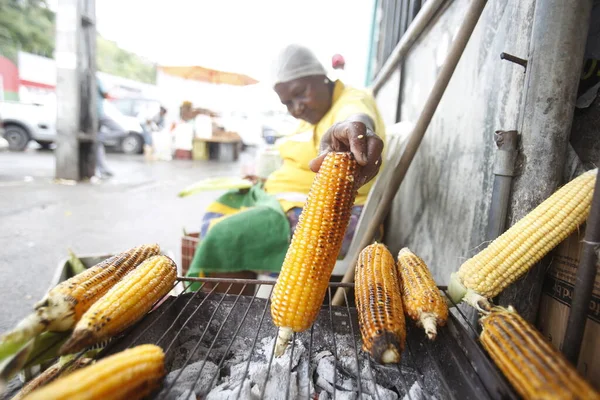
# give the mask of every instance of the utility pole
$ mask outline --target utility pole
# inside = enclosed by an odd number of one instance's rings
[[[56,41],[55,56],[57,71],[56,95],[57,101],[57,147],[55,151],[56,159],[56,178],[80,181],[93,177],[95,169],[95,144],[98,119],[96,108],[97,89],[96,84],[96,40],[95,17],[95,0],[59,0],[56,15]]]

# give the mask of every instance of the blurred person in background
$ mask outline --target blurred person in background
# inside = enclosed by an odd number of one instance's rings
[[[113,176],[113,172],[108,167],[106,160],[105,148],[104,143],[105,138],[101,128],[104,126],[109,127],[116,124],[104,113],[104,99],[108,98],[108,93],[105,88],[100,79],[96,77],[97,91],[97,106],[98,130],[96,140],[96,176],[102,179]]]
[[[255,185],[247,191],[230,191],[209,206],[202,219],[200,240],[187,276],[230,277],[252,279],[259,273],[275,278],[279,272],[315,175],[328,151],[351,151],[360,166],[358,184],[359,189],[339,257],[343,259],[348,249],[372,183],[381,166],[385,135],[385,128],[374,98],[367,92],[347,86],[342,81],[329,79],[324,67],[310,50],[300,45],[288,45],[278,56],[273,65],[273,86],[282,103],[299,123],[294,133],[280,140],[277,146],[283,164],[263,181],[253,176]],[[193,285],[191,290],[196,290],[199,285]]]

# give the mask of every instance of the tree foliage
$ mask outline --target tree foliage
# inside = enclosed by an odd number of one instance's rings
[[[0,54],[16,62],[18,50],[48,57],[53,57],[55,42],[55,16],[53,11],[49,9],[46,0],[0,0]],[[134,54],[121,49],[113,42],[107,40],[97,35],[97,66],[99,71],[147,83],[155,83],[156,75],[155,65]]]

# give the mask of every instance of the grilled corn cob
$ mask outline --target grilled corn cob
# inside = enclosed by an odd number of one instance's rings
[[[23,387],[11,400],[22,400],[30,393],[46,385],[60,377],[66,376],[71,373],[88,365],[92,362],[92,358],[81,358],[68,365],[67,364],[73,357],[64,357],[56,363],[49,367],[43,372],[23,386]]]
[[[402,248],[398,255],[398,265],[403,306],[405,313],[419,325],[423,327],[429,339],[434,340],[437,334],[437,326],[445,326],[448,316],[448,307],[446,302],[436,284],[425,262],[407,248]]]
[[[583,174],[566,184],[476,255],[463,263],[457,273],[452,274],[449,289],[450,296],[455,303],[464,301],[479,309],[488,310],[490,306],[487,299],[493,298],[518,279],[585,221],[589,213],[597,172],[597,168]]]
[[[480,339],[484,348],[498,367],[521,396],[527,400],[535,399],[544,400],[572,400],[579,399],[584,400],[600,399],[600,395],[586,382],[559,352],[555,350],[545,338],[510,307],[506,309],[494,307],[491,312],[480,320],[483,327]]]
[[[149,244],[136,247],[112,257],[61,283],[48,292],[46,296],[35,306],[35,311],[19,323],[14,330],[3,335],[0,339],[0,360],[12,354],[31,338],[46,330],[51,331],[63,331],[70,330],[92,304],[107,292],[115,283],[148,257],[158,254],[161,248],[156,244]]]
[[[61,348],[60,353],[65,354],[73,353],[111,337],[121,332],[136,322],[150,311],[153,305],[168,293],[173,288],[177,275],[176,264],[168,257],[160,255],[149,258],[128,274],[91,307],[82,317],[75,327],[72,336]]]
[[[165,373],[164,364],[164,354],[161,348],[155,345],[145,344],[121,352],[108,357],[59,379],[42,388],[31,393],[25,400],[65,400],[69,399],[86,400],[132,400],[141,399],[148,395],[158,387]]]
[[[405,321],[397,271],[393,256],[384,245],[375,243],[362,250],[355,268],[355,293],[359,322],[363,343],[363,350],[369,352],[378,363],[398,363],[405,344],[406,333],[405,328]]]
[[[351,153],[331,152],[326,157],[310,188],[307,201],[303,210],[272,294],[271,314],[274,322],[279,328],[275,355],[282,355],[294,332],[300,332],[310,327],[316,318],[328,287],[328,283],[338,255],[349,220],[356,193],[355,180],[357,164]]]

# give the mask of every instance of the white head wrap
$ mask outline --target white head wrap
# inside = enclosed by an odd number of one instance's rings
[[[321,75],[326,75],[326,71],[313,52],[306,47],[296,44],[290,44],[281,51],[273,63],[272,74],[272,82],[273,86],[279,83],[288,82],[292,80],[308,76]]]

